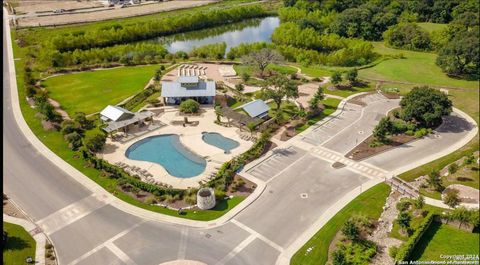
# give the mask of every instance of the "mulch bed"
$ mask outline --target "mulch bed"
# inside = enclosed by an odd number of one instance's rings
[[[254,191],[256,187],[255,183],[252,182],[241,176],[237,174],[234,177],[234,182],[239,180],[241,179],[246,183],[240,187],[237,188],[237,191],[233,192],[232,192],[230,188],[229,189],[227,193],[228,196],[232,195],[233,196],[248,197]]]
[[[393,135],[390,139],[390,143],[375,147],[370,147],[370,143],[374,140],[373,136],[368,137],[368,138],[358,145],[352,150],[346,154],[346,157],[356,161],[362,160],[375,155],[386,151],[396,147],[412,141],[416,139],[416,137],[403,134],[399,134],[397,135]]]

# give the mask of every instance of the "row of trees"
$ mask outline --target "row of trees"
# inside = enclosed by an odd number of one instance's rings
[[[219,60],[224,58],[225,57],[226,47],[226,43],[224,42],[220,42],[222,43],[218,43],[210,44],[198,47],[194,47],[189,54],[189,56],[199,58],[206,59]]]
[[[103,48],[95,48],[84,50],[77,49],[73,51],[66,52],[52,51],[44,54],[41,59],[46,66],[57,68],[103,64],[119,63],[129,65],[159,63],[165,58],[168,52],[163,45],[155,43],[138,43],[134,44],[116,45],[115,46]]]
[[[78,31],[57,36],[52,39],[51,44],[55,50],[62,52],[78,49],[89,49],[99,47],[105,47],[117,44],[122,44],[149,39],[163,35],[191,31],[235,22],[250,18],[262,17],[268,15],[268,12],[258,5],[231,8],[229,9],[216,9],[205,12],[198,12],[164,18],[131,24],[124,25],[116,24],[91,31]]]

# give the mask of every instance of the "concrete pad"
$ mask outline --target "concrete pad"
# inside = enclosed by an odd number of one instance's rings
[[[108,204],[60,230],[49,236],[53,242],[59,255],[58,259],[60,264],[67,264],[74,260],[123,231],[140,222],[141,219],[125,213],[109,205]],[[82,233],[82,231],[90,231],[90,233]],[[82,234],[81,238],[77,237]]]
[[[284,248],[289,246],[294,240],[316,220],[335,202],[349,192],[369,180],[364,177],[350,171],[346,168],[333,169],[330,163],[310,155],[306,155],[270,182],[262,195],[253,204],[238,215],[235,219],[259,233]]]
[[[262,264],[275,264],[275,263],[280,252],[267,244],[263,241],[257,238],[253,241],[246,247],[231,259],[230,261],[226,262],[226,265],[241,265]]]
[[[179,227],[151,222],[147,222],[140,225],[120,238],[112,242],[138,264],[153,265],[177,259],[177,255],[180,243],[181,232],[180,234],[181,227]]]
[[[117,256],[108,249],[104,247],[98,251],[89,256],[78,263],[76,264],[79,265],[90,265],[95,264],[114,265],[124,265],[125,263],[120,260]]]

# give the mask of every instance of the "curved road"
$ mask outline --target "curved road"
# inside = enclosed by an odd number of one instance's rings
[[[463,126],[446,127],[437,134],[441,137],[418,141],[398,150],[390,151],[364,162],[354,162],[342,156],[370,134],[376,121],[390,109],[398,105],[398,101],[386,99],[379,95],[370,95],[364,99],[369,104],[365,107],[347,103],[343,112],[339,116],[312,128],[290,141],[254,166],[242,173],[265,184],[266,188],[259,198],[227,223],[217,227],[202,229],[146,220],[121,211],[74,180],[31,145],[18,126],[13,115],[9,79],[9,70],[4,22],[3,51],[3,96],[4,110],[3,153],[4,157],[3,182],[6,194],[23,209],[54,243],[60,264],[136,264],[155,265],[174,260],[196,260],[208,264],[254,265],[259,264],[288,264],[289,257],[344,205],[363,191],[390,176],[392,172],[414,166],[415,158],[430,156],[433,148],[438,152],[448,150],[452,144],[468,136],[472,129],[465,120],[454,118],[455,124],[463,122]],[[335,169],[330,166],[335,160],[346,164],[345,168]]]

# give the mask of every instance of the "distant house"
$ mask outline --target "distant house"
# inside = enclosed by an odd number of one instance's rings
[[[239,107],[238,108],[238,109],[242,109],[252,118],[258,118],[263,119],[268,118],[268,112],[270,108],[263,100],[257,99],[244,104]]]
[[[208,81],[200,79],[198,76],[179,76],[176,81],[163,81],[161,95],[163,99],[165,104],[179,104],[183,101],[187,99],[193,99],[202,104],[213,104],[216,93],[216,87],[214,81]]]
[[[134,113],[127,110],[121,107],[109,105],[100,112],[100,117],[107,125],[103,130],[110,133],[120,130],[127,133],[130,125],[141,125],[147,120],[151,119],[154,115],[154,113],[147,111],[138,112]]]

